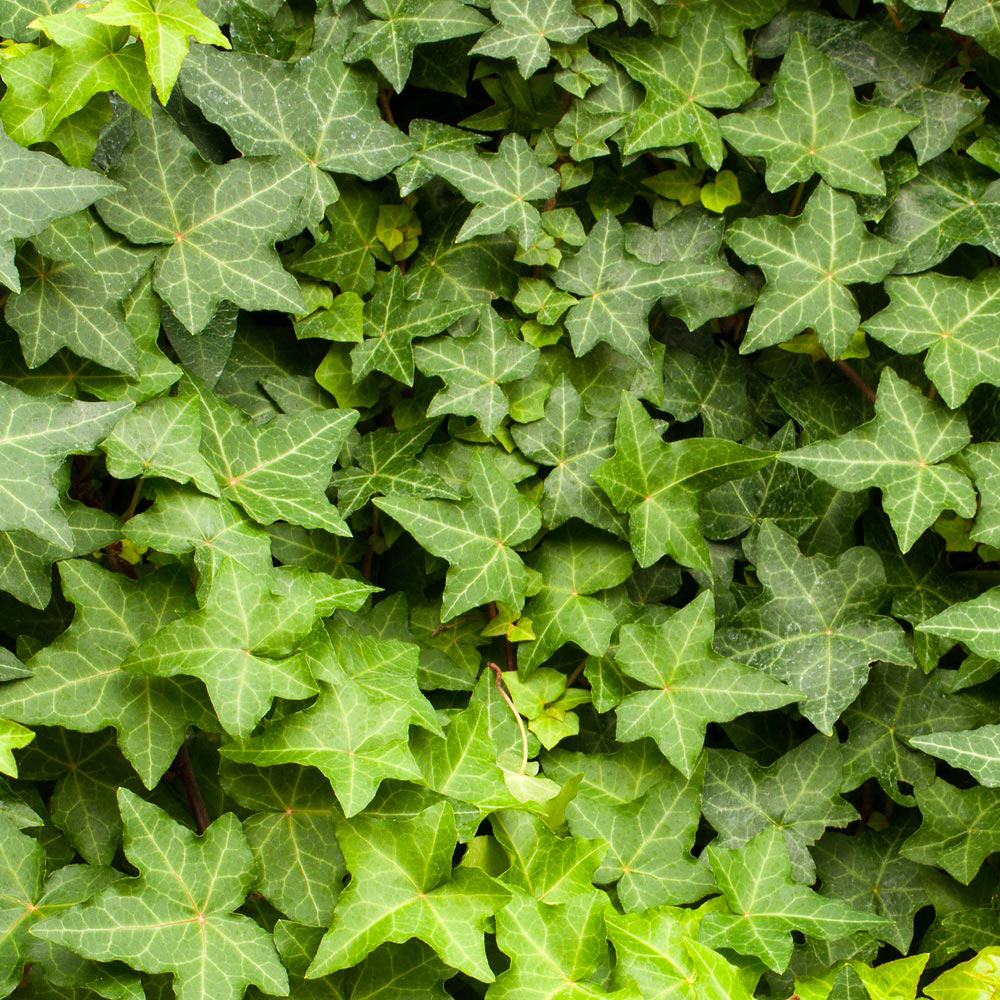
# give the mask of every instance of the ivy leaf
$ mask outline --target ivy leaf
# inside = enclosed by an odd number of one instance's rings
[[[620,512],[628,514],[630,540],[639,565],[646,568],[665,555],[670,555],[683,565],[710,573],[708,550],[702,534],[698,509],[699,496],[704,490],[747,475],[772,461],[771,453],[761,453],[727,440],[699,438],[665,443],[641,403],[627,392],[623,392],[615,437],[615,454],[596,469],[592,475]]]
[[[579,15],[568,0],[529,0],[525,3],[519,3],[514,0],[492,0],[489,10],[499,23],[491,27],[482,34],[470,52],[493,58],[515,58],[522,77],[527,79],[550,62],[551,55],[550,42],[570,45],[595,26],[591,21]]]
[[[764,675],[717,654],[712,647],[715,629],[712,596],[707,590],[659,625],[633,624],[623,625],[615,659],[625,674],[645,685],[644,689],[627,695],[616,708],[617,739],[627,742],[647,736],[655,740],[664,756],[685,775],[690,777],[703,744],[707,723],[728,721],[748,711],[768,710],[794,701],[800,693]]]
[[[294,568],[269,574],[252,575],[236,561],[223,558],[218,565],[202,607],[163,627],[125,658],[123,669],[163,677],[188,675],[200,678],[205,684],[224,730],[239,737],[247,737],[269,708],[274,697],[306,699],[316,691],[310,669],[302,656],[294,655],[319,616],[338,607],[358,608],[371,588],[355,583],[294,572]]]
[[[280,309],[300,313],[304,305],[296,282],[282,267],[273,247],[274,240],[286,235],[304,195],[305,176],[290,157],[253,160],[237,159],[220,166],[205,162],[165,112],[154,108],[151,120],[135,116],[132,137],[110,174],[125,190],[102,200],[98,208],[105,223],[134,243],[159,246],[154,275],[154,288],[188,330],[197,334],[208,324],[220,303],[226,299],[245,309]]]
[[[602,655],[606,652],[617,623],[611,610],[598,598],[588,596],[623,583],[630,574],[633,563],[631,551],[623,544],[593,530],[568,527],[557,534],[550,534],[533,555],[529,565],[540,575],[541,585],[538,594],[528,600],[523,615],[531,620],[535,639],[519,646],[519,668],[528,673],[550,658],[553,653],[567,642],[573,642],[590,655]]]
[[[923,367],[949,407],[956,408],[965,402],[973,388],[981,383],[1000,384],[1000,356],[990,336],[1000,312],[1000,275],[988,269],[972,280],[933,273],[910,277],[886,278],[885,287],[891,298],[891,305],[864,323],[864,331],[902,354],[912,354],[927,350]]]
[[[568,827],[574,836],[608,841],[608,853],[595,875],[596,884],[616,883],[617,895],[626,911],[639,911],[658,904],[694,902],[713,892],[713,882],[707,869],[690,854],[699,822],[704,764],[698,763],[688,780],[663,762],[655,750],[646,754],[643,749],[652,744],[637,744],[610,755],[556,751],[545,756],[545,773],[563,783],[576,774],[582,778],[578,794],[567,806]]]
[[[717,277],[719,267],[716,262],[682,261],[672,263],[669,267],[644,262],[625,250],[625,235],[620,222],[608,211],[599,216],[579,251],[563,259],[552,279],[557,287],[579,297],[567,313],[565,324],[570,333],[574,353],[579,357],[588,353],[599,343],[604,342],[644,366],[649,366],[649,339],[647,320],[650,309],[658,299],[679,290],[696,279]]]
[[[972,36],[993,56],[1000,57],[1000,17],[991,3],[982,4],[972,0],[953,0],[942,22],[942,26],[959,34]]]
[[[346,65],[337,46],[329,45],[291,64],[247,52],[225,53],[206,45],[195,47],[185,62],[182,77],[185,96],[198,105],[209,119],[225,128],[235,145],[247,156],[289,155],[296,158],[307,175],[304,199],[299,215],[302,223],[312,226],[321,220],[326,207],[339,199],[338,187],[329,172],[352,174],[369,181],[379,178],[406,159],[413,147],[403,134],[380,119],[376,103],[376,84],[371,75]]]
[[[520,610],[529,585],[529,572],[513,547],[531,538],[540,527],[541,519],[537,508],[521,495],[512,483],[500,475],[493,460],[477,453],[473,460],[468,486],[469,498],[458,502],[412,498],[375,498],[374,505],[404,526],[430,553],[447,560],[450,564],[443,598],[442,621],[448,621],[474,607],[496,601]]]
[[[515,892],[512,899],[497,915],[497,945],[512,958],[510,967],[499,975],[486,994],[489,1000],[543,1000],[557,996],[571,997],[575,1000],[596,1000],[606,998],[629,1000],[638,995],[630,989],[608,993],[600,982],[607,960],[607,941],[603,916],[610,904],[598,896],[577,896],[561,903],[545,904],[521,892]]]
[[[613,452],[614,420],[590,416],[583,420],[581,397],[567,375],[560,375],[550,390],[542,419],[527,424],[511,426],[511,434],[517,446],[527,459],[552,467],[544,480],[541,507],[543,523],[548,529],[555,529],[574,516],[598,528],[619,534],[624,521],[592,478],[592,472]]]
[[[201,453],[214,474],[222,496],[240,505],[252,518],[266,525],[281,520],[307,527],[321,528],[336,535],[350,535],[348,527],[325,495],[333,462],[358,416],[355,410],[335,409],[279,415],[262,425],[221,399],[206,386],[193,380],[185,380],[185,392],[197,398],[201,408]]]
[[[756,544],[756,569],[764,591],[736,614],[718,634],[716,644],[720,651],[777,677],[805,693],[800,710],[822,732],[829,734],[837,718],[865,684],[869,665],[876,660],[912,666],[913,660],[900,627],[890,618],[879,615],[885,578],[881,562],[872,550],[855,546],[834,559],[819,555],[811,557],[802,556],[793,538],[767,521],[761,525]]]
[[[104,961],[120,959],[144,972],[172,972],[179,1000],[238,1000],[250,983],[282,996],[288,989],[287,977],[268,934],[249,918],[232,912],[242,905],[253,881],[254,863],[239,821],[230,813],[216,820],[201,838],[168,817],[164,812],[123,788],[117,793],[125,827],[125,854],[140,872],[136,879],[122,880],[99,894],[86,908],[74,909],[35,928],[34,936],[66,947],[88,958]],[[151,914],[157,915],[151,927]]]
[[[148,787],[153,787],[168,768],[184,738],[189,723],[212,727],[212,715],[203,705],[203,696],[192,682],[137,677],[120,669],[121,662],[140,642],[190,607],[191,600],[177,573],[165,570],[135,582],[80,559],[59,564],[63,593],[78,609],[69,630],[30,659],[32,677],[0,687],[0,715],[30,724],[58,724],[80,732],[96,732],[110,725],[117,730],[119,747]]]
[[[202,43],[230,48],[230,42],[213,21],[203,15],[194,0],[109,0],[105,5],[87,15],[98,23],[129,27],[142,41],[148,71],[161,103],[166,105],[189,49],[189,36]]]
[[[966,886],[974,878],[987,856],[997,850],[1000,843],[1000,825],[997,821],[997,803],[1000,793],[988,788],[978,787],[959,789],[939,778],[913,792],[922,817],[921,827],[907,839],[901,849],[904,856],[916,862],[940,867]]]
[[[348,64],[369,58],[397,92],[401,91],[410,75],[415,47],[419,44],[444,40],[480,32],[490,26],[490,22],[481,14],[458,0],[365,0],[365,6],[374,18],[356,27],[343,58]]]
[[[741,848],[727,849],[710,845],[705,851],[729,912],[708,912],[700,923],[699,938],[705,945],[730,948],[742,954],[755,956],[776,972],[783,972],[793,954],[792,929],[826,941],[834,941],[861,930],[880,930],[886,922],[880,917],[860,912],[839,901],[824,898],[792,880],[791,860],[781,831],[773,827],[761,831]]]
[[[879,228],[879,233],[904,248],[895,266],[896,273],[914,273],[932,268],[962,243],[985,246],[993,252],[1000,250],[1000,242],[996,235],[1000,221],[1000,183],[993,172],[966,158],[944,153],[925,165],[914,178],[901,186]]]
[[[466,300],[442,302],[433,297],[408,300],[403,272],[394,268],[377,282],[374,294],[365,304],[363,322],[363,341],[351,350],[351,371],[356,382],[374,371],[380,371],[405,384],[412,385],[414,375],[413,340],[439,333],[457,320],[477,310],[475,304]]]
[[[947,761],[954,767],[963,768],[973,775],[979,783],[989,788],[1000,787],[1000,725],[985,725],[973,730],[950,732],[934,732],[910,739],[910,746]]]
[[[509,900],[509,892],[480,870],[464,867],[452,869],[452,856],[457,836],[453,811],[447,802],[439,802],[410,819],[398,820],[389,827],[377,817],[356,817],[338,826],[338,837],[352,881],[339,899],[329,931],[323,939],[306,976],[312,978],[353,966],[384,942],[403,942],[414,936],[428,943],[446,964],[488,983],[494,980],[483,947],[483,933],[487,920]]]
[[[972,517],[976,511],[975,493],[967,476],[944,460],[960,451],[970,439],[964,414],[947,411],[886,367],[881,373],[875,406],[875,419],[840,437],[779,455],[780,460],[802,467],[842,490],[857,491],[878,485],[882,491],[883,504],[904,554],[909,551],[925,529],[929,527],[943,510],[952,509],[962,517]]]
[[[440,376],[446,387],[436,394],[427,408],[428,418],[448,413],[476,417],[485,435],[493,436],[509,410],[509,403],[500,386],[532,374],[538,359],[538,350],[525,343],[514,335],[512,322],[501,318],[491,306],[484,306],[480,313],[478,325],[471,335],[464,337],[444,335],[422,343],[414,347],[414,360],[423,374]]]
[[[954,966],[939,976],[924,988],[926,995],[934,1000],[987,1000],[990,992],[995,990],[997,982],[1000,977],[1000,950],[996,947],[984,947],[971,959]]]
[[[18,776],[18,767],[13,755],[13,750],[25,747],[35,738],[35,732],[9,720],[0,719],[0,773],[16,777]]]
[[[760,266],[768,280],[753,309],[740,352],[744,353],[786,341],[808,327],[813,328],[832,359],[842,356],[861,321],[857,303],[847,286],[859,282],[878,283],[891,269],[900,255],[899,247],[869,234],[860,220],[853,199],[821,182],[814,190],[799,217],[766,216],[736,220],[727,231],[726,241],[743,260]]]
[[[760,831],[770,827],[781,831],[787,846],[795,880],[807,884],[816,882],[816,870],[809,849],[823,834],[826,827],[843,827],[857,818],[857,811],[838,795],[844,782],[840,743],[816,733],[765,768],[742,752],[710,749],[702,801],[703,814],[719,833],[719,846],[741,847]]]
[[[720,954],[704,946],[695,937],[702,912],[661,906],[639,913],[619,914],[612,911],[606,915],[608,935],[614,946],[622,976],[632,979],[646,997],[676,997],[680,1000],[750,1000],[752,995],[740,974],[740,970]]]
[[[121,190],[120,185],[97,174],[86,170],[68,167],[48,154],[26,150],[16,142],[0,126],[0,189],[17,193],[17,198],[7,201],[0,210],[0,282],[14,291],[20,291],[20,281],[14,262],[14,240],[32,237],[44,230],[51,221],[71,214],[102,198]]]
[[[547,199],[558,191],[559,178],[556,172],[541,165],[535,152],[520,135],[508,135],[502,140],[496,153],[479,154],[467,151],[425,149],[421,152],[420,163],[456,186],[465,198],[476,206],[454,240],[459,243],[471,238],[513,230],[520,247],[529,248],[541,233],[542,216],[530,203]],[[537,23],[533,30],[538,37]]]
[[[816,172],[832,187],[873,195],[885,194],[885,181],[878,160],[892,152],[899,140],[918,124],[919,118],[893,108],[864,107],[857,102],[846,75],[831,58],[809,44],[801,34],[795,34],[784,56],[774,85],[775,101],[770,107],[724,117],[719,124],[724,138],[744,155],[762,156],[767,163],[766,180],[769,191],[782,191],[797,182],[806,182]]]
[[[132,407],[127,403],[107,403],[63,402],[51,397],[36,398],[0,382],[0,463],[9,470],[0,489],[0,529],[28,531],[42,539],[68,550],[73,548],[74,539],[66,513],[59,505],[55,477],[67,454],[87,453],[109,432],[119,418]]]

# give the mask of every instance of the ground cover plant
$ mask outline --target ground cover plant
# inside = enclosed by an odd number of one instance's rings
[[[0,0],[0,413],[0,997],[222,1000],[264,995],[351,1000],[595,1000],[827,1000],[987,1000],[1000,991],[1000,134],[1000,9],[987,0],[469,0]]]

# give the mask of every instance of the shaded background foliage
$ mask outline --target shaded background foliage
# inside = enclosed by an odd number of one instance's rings
[[[325,0],[101,0],[92,4],[0,0],[0,279],[6,288],[0,332],[0,603],[0,993],[51,998],[426,997],[553,998],[987,998],[1000,988],[997,854],[1000,850],[1000,510],[1000,132],[1000,16],[986,0],[797,3],[780,0]]]

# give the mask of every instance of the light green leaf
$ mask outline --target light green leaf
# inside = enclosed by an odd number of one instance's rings
[[[954,767],[963,768],[971,774],[983,785],[990,788],[1000,787],[1000,725],[985,725],[973,730],[950,732],[934,732],[910,740],[911,746],[946,761]]]
[[[215,821],[201,838],[134,794],[122,788],[118,796],[126,832],[125,853],[141,874],[135,879],[123,880],[103,891],[87,908],[76,908],[33,929],[36,937],[68,947],[79,954],[102,961],[120,959],[144,972],[172,972],[178,1000],[239,1000],[248,984],[258,985],[264,991],[284,995],[288,988],[287,977],[268,934],[249,918],[232,912],[242,905],[253,881],[254,862],[238,819],[229,813]]]
[[[35,737],[35,733],[15,722],[0,718],[0,773],[14,777],[18,777],[18,767],[13,755],[13,750],[22,748],[30,744]]]
[[[857,302],[847,286],[859,282],[878,283],[891,269],[901,253],[897,245],[870,235],[863,225],[852,198],[821,182],[811,195],[799,217],[773,216],[739,219],[727,229],[727,243],[744,261],[759,265],[768,280],[753,309],[741,349],[742,354],[785,341],[808,327],[814,330],[830,357],[837,358],[843,354],[861,322]]]
[[[510,893],[478,869],[451,867],[456,835],[454,815],[447,802],[440,802],[408,820],[399,820],[388,826],[377,817],[357,817],[338,826],[338,839],[353,880],[341,896],[329,928],[306,975],[313,978],[354,965],[385,941],[401,943],[415,936],[429,944],[444,962],[483,982],[494,980],[483,947],[483,933],[487,919],[505,905]]]
[[[1000,982],[1000,948],[993,946],[982,949],[971,959],[948,969],[925,987],[923,992],[934,1000],[988,1000],[996,991]]]
[[[951,412],[923,396],[919,389],[897,376],[888,366],[882,370],[875,405],[875,418],[857,429],[834,439],[780,454],[778,459],[802,467],[842,490],[857,491],[875,486],[882,490],[882,500],[903,553],[907,552],[943,510],[952,509],[962,517],[972,517],[976,511],[975,493],[968,478],[954,466],[943,461],[961,450],[970,441],[966,421],[962,412]]]
[[[708,550],[702,534],[698,506],[699,495],[706,489],[749,474],[773,460],[770,453],[758,452],[724,439],[692,438],[665,444],[641,402],[623,391],[615,438],[615,454],[596,469],[592,475],[620,512],[628,514],[630,540],[639,566],[648,567],[665,555],[670,555],[683,565],[710,572]]]
[[[831,59],[808,43],[802,34],[795,34],[784,56],[774,86],[776,102],[768,107],[723,118],[720,124],[723,137],[744,155],[761,155],[767,163],[766,180],[769,190],[779,192],[795,183],[807,181],[817,171],[830,186],[872,195],[885,194],[885,181],[877,159],[888,154],[919,121],[914,116],[892,108],[875,108],[858,104],[845,74]]]

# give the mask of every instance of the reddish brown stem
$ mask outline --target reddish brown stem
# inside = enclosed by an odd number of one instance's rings
[[[383,119],[392,126],[396,126],[396,122],[391,108],[390,101],[394,92],[391,88],[388,87],[380,89],[378,97]]]
[[[891,2],[886,4],[886,10],[895,27],[898,32],[904,32],[904,27],[893,5]]]
[[[495,674],[496,682],[496,688],[512,713],[518,726],[522,742],[522,760],[518,774],[523,774],[527,771],[528,757],[528,741],[527,732],[522,719],[505,687],[503,679],[503,672],[499,666],[492,662],[488,662],[487,667]]]
[[[870,403],[874,404],[876,400],[876,393],[864,380],[846,360],[838,359],[833,362],[846,377]]]
[[[183,744],[179,750],[171,769],[176,779],[180,781],[186,794],[190,811],[198,834],[203,834],[211,822],[194,772],[187,745]]]

